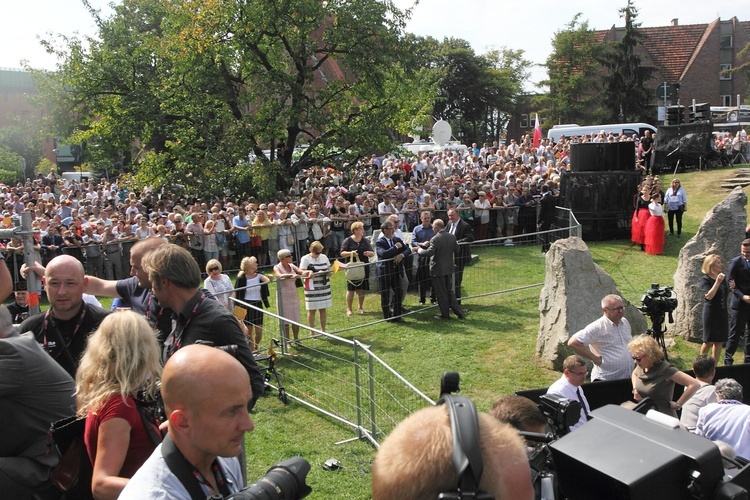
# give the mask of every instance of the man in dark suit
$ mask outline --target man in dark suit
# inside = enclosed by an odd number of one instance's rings
[[[541,189],[542,195],[540,201],[540,208],[538,216],[537,226],[540,231],[549,231],[555,219],[555,211],[556,203],[548,185],[544,184]],[[546,253],[549,249],[552,236],[549,232],[541,235],[542,241],[542,253]]]
[[[391,322],[405,322],[401,317],[402,312],[402,294],[401,279],[403,263],[406,256],[411,255],[411,249],[399,238],[394,236],[395,226],[392,221],[386,220],[381,226],[383,237],[376,239],[375,247],[378,258],[377,269],[381,299],[381,306],[384,318]],[[393,301],[390,300],[390,293],[393,293]]]
[[[474,241],[474,235],[472,227],[466,222],[460,218],[458,212],[454,209],[449,209],[448,214],[449,224],[448,222],[447,231],[455,236],[459,244],[459,248],[455,263],[456,267],[454,285],[456,298],[459,304],[461,303],[461,287],[463,276],[464,267],[471,261],[471,251],[469,243]]]
[[[455,236],[445,230],[445,223],[440,219],[436,219],[432,225],[435,234],[427,244],[427,248],[422,247],[417,251],[421,257],[431,257],[429,266],[429,270],[441,314],[435,319],[450,319],[450,309],[461,319],[464,319],[464,314],[456,299],[452,286],[452,278],[454,270],[454,256],[458,253],[459,247]]]
[[[733,356],[739,344],[740,338],[745,335],[746,328],[750,320],[750,239],[745,239],[741,245],[741,254],[733,259],[730,263],[727,277],[730,283],[734,282],[730,306],[731,310],[731,316],[729,332],[725,353],[724,364],[728,366],[733,364]],[[746,337],[744,363],[750,363],[750,345]]]
[[[59,462],[59,455],[47,446],[50,423],[75,414],[75,384],[71,376],[43,350],[31,332],[20,334],[13,328],[11,316],[6,307],[0,305],[0,409],[0,425],[4,431],[0,435],[0,488],[3,498],[36,498],[35,494],[51,493],[54,488],[49,480],[50,470]]]

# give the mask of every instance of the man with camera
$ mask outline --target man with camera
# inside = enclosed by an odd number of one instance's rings
[[[222,498],[243,489],[242,466],[236,457],[240,454],[245,433],[253,430],[254,426],[246,409],[253,397],[250,380],[244,367],[231,355],[221,350],[202,345],[191,345],[178,350],[168,361],[163,370],[161,390],[168,422],[168,434],[145,463],[130,480],[119,498],[127,500],[212,498]]]
[[[575,425],[570,426],[570,431],[574,430],[588,421],[590,409],[588,402],[583,393],[581,387],[585,381],[588,373],[586,361],[583,357],[576,355],[570,355],[563,361],[563,375],[547,389],[547,393],[560,396],[571,400],[580,402],[581,406],[580,417],[578,421]]]
[[[588,325],[582,330],[574,334],[568,341],[568,346],[578,355],[593,362],[594,366],[591,373],[591,380],[612,380],[629,378],[633,370],[633,363],[627,346],[632,338],[630,324],[624,316],[624,301],[619,295],[611,294],[604,297],[601,302],[603,316]]]
[[[445,405],[422,408],[402,421],[383,442],[373,463],[372,476],[372,500],[400,498],[419,499],[436,498],[442,493],[453,492],[459,481],[452,462],[453,442],[449,412]],[[478,413],[478,440],[473,446],[479,447],[484,466],[478,486],[480,490],[500,499],[530,499],[534,497],[528,460],[523,441],[514,428],[484,413]],[[457,496],[449,496],[445,498],[460,498]]]
[[[237,319],[219,302],[206,296],[199,288],[200,282],[200,270],[195,260],[187,250],[176,245],[162,245],[144,256],[142,266],[148,274],[153,293],[160,305],[173,311],[173,328],[164,342],[164,361],[168,359],[185,346],[198,343],[210,344],[217,347],[228,346],[236,346],[236,358],[245,368],[250,377],[255,397],[252,404],[264,392],[264,381]]]

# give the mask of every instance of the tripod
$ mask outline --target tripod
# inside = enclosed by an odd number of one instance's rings
[[[736,153],[736,154],[730,163],[732,167],[736,162],[737,164],[738,157],[741,161],[741,164],[745,164],[748,163],[748,162],[743,154],[742,150],[741,150]]]
[[[665,319],[665,312],[645,313],[651,319],[652,327],[646,331],[646,334],[654,338],[661,347],[663,351],[666,360],[669,360],[665,342],[664,333],[666,332]],[[670,322],[673,322],[671,315],[670,311]]]

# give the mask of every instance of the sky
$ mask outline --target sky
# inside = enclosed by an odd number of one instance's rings
[[[478,54],[492,48],[522,49],[526,58],[535,64],[543,64],[551,51],[551,41],[557,31],[561,30],[580,12],[582,21],[587,20],[591,28],[599,30],[624,25],[617,10],[626,5],[627,0],[419,0],[415,7],[414,0],[393,0],[401,9],[413,7],[412,17],[407,26],[407,31],[424,36],[431,36],[441,40],[446,37],[462,38],[468,41]],[[56,60],[45,52],[37,40],[49,33],[71,36],[78,34],[96,35],[94,22],[80,0],[6,0],[3,10],[3,27],[0,31],[0,68],[21,68],[21,60],[26,60],[33,68],[54,69]],[[635,6],[639,10],[637,20],[645,27],[666,26],[676,17],[680,25],[708,23],[718,18],[729,19],[736,15],[741,21],[750,21],[750,0],[653,0],[649,2],[635,0]],[[544,70],[537,67],[532,72],[531,80],[535,82],[546,77]],[[108,10],[109,0],[89,0],[93,7]],[[531,82],[526,90],[533,90],[534,86]]]

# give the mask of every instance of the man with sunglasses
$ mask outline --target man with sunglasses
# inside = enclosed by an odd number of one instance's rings
[[[631,328],[627,320],[624,316],[624,301],[619,295],[611,294],[604,297],[601,302],[603,316],[573,335],[568,342],[568,346],[578,355],[594,364],[591,374],[591,381],[629,378],[633,369],[633,363],[627,346],[632,338]]]
[[[591,409],[581,387],[585,381],[588,373],[586,361],[583,357],[574,354],[567,357],[563,363],[563,375],[547,389],[547,393],[563,397],[573,401],[578,401],[581,405],[580,417],[577,423],[569,427],[571,432],[588,421]]]

